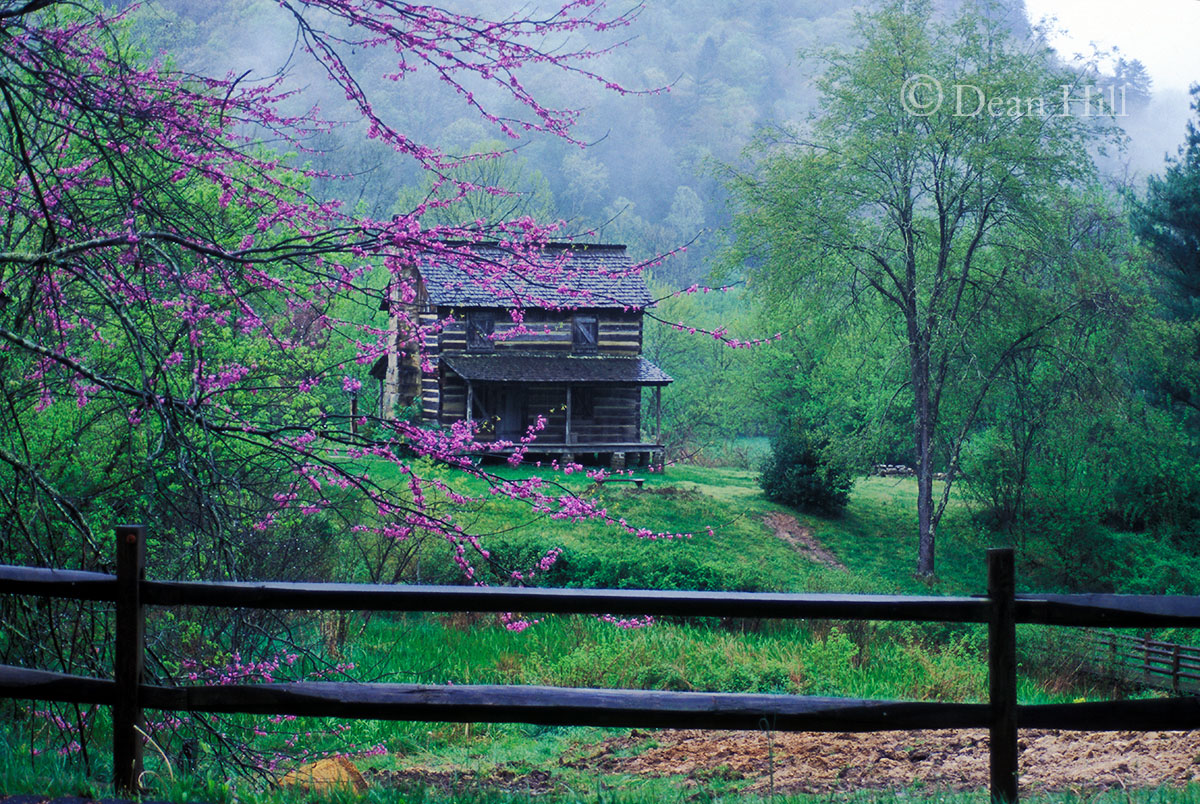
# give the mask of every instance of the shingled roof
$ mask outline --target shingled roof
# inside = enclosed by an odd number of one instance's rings
[[[620,308],[643,308],[651,304],[652,298],[640,273],[630,259],[624,245],[570,244],[548,244],[542,251],[545,266],[514,259],[513,251],[494,245],[468,244],[449,246],[451,253],[419,268],[431,304],[439,306],[470,307]]]
[[[582,356],[552,356],[529,353],[511,353],[487,355],[442,355],[442,362],[464,379],[475,382],[565,383],[571,382],[614,383],[663,386],[672,382],[672,378],[650,361],[640,357]]]

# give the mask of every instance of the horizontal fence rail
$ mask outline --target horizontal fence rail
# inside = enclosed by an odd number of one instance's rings
[[[749,617],[799,619],[848,619],[949,622],[985,622],[988,602],[977,598],[818,594],[795,594],[629,590],[431,586],[366,586],[341,584],[228,583],[224,584],[149,582],[144,585],[145,601],[152,605],[191,605],[285,609],[365,610],[388,611],[587,613],[708,617]]]
[[[88,601],[100,601],[115,602],[117,583],[115,576],[102,573],[5,565],[0,565],[0,590],[9,594],[20,594]]]
[[[988,704],[910,702],[804,696],[487,685],[362,684],[339,682],[286,682],[269,684],[183,687],[142,686],[142,701],[146,708],[190,712],[343,717],[360,719],[462,722],[516,722],[540,725],[614,726],[636,728],[711,728],[759,730],[765,720],[775,731],[866,732],[945,728],[988,728]],[[1200,727],[1200,698],[1179,698],[1017,706],[1019,728],[1101,731],[1145,731],[1190,730]],[[119,690],[115,681],[0,665],[0,697],[111,706]]]
[[[141,771],[143,709],[453,722],[521,722],[546,725],[751,729],[845,732],[946,728],[988,728],[993,800],[1017,801],[1017,728],[1112,730],[1176,730],[1200,728],[1200,700],[1189,698],[1023,706],[1016,703],[1016,623],[1126,627],[1200,626],[1200,596],[1015,595],[1012,550],[988,550],[989,594],[970,597],[502,588],[246,582],[232,583],[144,580],[144,527],[127,526],[117,529],[117,574],[0,565],[0,592],[114,603],[117,623],[115,679],[99,679],[0,665],[0,697],[114,706],[114,780],[119,789],[133,791]],[[288,682],[246,685],[164,687],[143,683],[145,607],[193,606],[336,611],[595,613],[668,616],[988,623],[989,701],[983,704],[886,701],[805,696],[558,688],[532,686],[369,684],[334,682]],[[1137,653],[1146,676],[1172,675],[1177,692],[1183,680],[1200,682],[1200,650],[1180,651],[1160,643],[1114,641],[1097,643]]]
[[[757,730],[766,723],[776,731],[860,732],[939,728],[987,728],[987,704],[907,702],[783,695],[489,685],[425,685],[331,682],[286,682],[270,684],[179,687],[141,686],[141,701],[146,708],[204,713],[285,714],[366,719],[496,723],[513,722],[547,725],[695,728]],[[116,682],[0,665],[0,694],[8,697],[108,705],[117,698]]]
[[[986,597],[698,592],[683,591],[348,584],[326,583],[190,582],[145,580],[141,584],[144,605],[233,607],[296,610],[428,612],[502,612],[648,614],[666,616],[747,617],[798,619],[886,620],[918,622],[986,622],[990,603]],[[1052,595],[1015,594],[1015,621],[1020,624],[1149,628],[1164,627],[1200,627],[1200,596],[1164,596],[1097,594]],[[112,602],[116,601],[116,576],[101,573],[0,565],[0,583],[5,593]]]
[[[633,590],[311,583],[219,582],[182,582],[145,580],[140,584],[143,605],[230,607],[290,610],[426,612],[503,612],[644,614],[662,616],[743,617],[794,619],[849,619],[942,622],[986,622],[989,604],[985,598],[971,597],[713,592]],[[8,593],[115,602],[117,592],[115,575],[0,565],[0,581]]]
[[[1016,596],[1016,619],[1021,623],[1067,626],[1087,626],[1121,628],[1200,627],[1200,596],[1164,596],[1103,594],[1024,594]]]

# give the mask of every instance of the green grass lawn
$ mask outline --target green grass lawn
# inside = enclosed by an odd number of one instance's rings
[[[639,538],[618,527],[598,521],[571,522],[531,513],[528,504],[516,499],[489,498],[486,504],[458,516],[459,523],[481,537],[501,572],[526,568],[553,547],[565,551],[554,568],[537,582],[542,585],[579,587],[759,590],[802,590],[809,587],[817,568],[772,534],[762,520],[767,511],[782,510],[764,500],[753,473],[742,469],[671,468],[666,475],[645,474],[642,490],[612,483],[599,488],[577,475],[564,479],[571,492],[592,497],[613,517],[658,534],[684,534],[691,538]],[[478,497],[486,494],[481,481],[461,481],[455,489]],[[499,478],[515,479],[527,476],[531,469],[493,468]],[[439,580],[454,582],[452,572]],[[428,567],[437,559],[430,557],[424,563]]]
[[[833,571],[816,564],[770,532],[762,519],[771,512],[796,513],[766,500],[758,486],[758,473],[747,469],[672,466],[665,475],[646,475],[643,490],[611,485],[590,492],[614,515],[656,532],[687,533],[693,536],[682,542],[641,540],[598,522],[577,523],[530,517],[520,502],[494,501],[467,521],[470,527],[490,535],[487,546],[504,559],[538,555],[555,546],[565,549],[559,567],[543,580],[547,585],[564,586],[794,591],[929,592],[952,594],[980,592],[986,588],[985,551],[992,543],[987,533],[975,525],[965,505],[955,497],[951,501],[938,532],[938,574],[932,583],[916,580],[916,484],[914,479],[858,478],[848,507],[840,517],[796,516],[850,571]],[[585,480],[568,479],[569,487],[580,493],[591,488]],[[521,477],[529,470],[496,469],[500,477]],[[512,530],[513,521],[524,521],[526,528]]]
[[[887,478],[872,477],[856,479],[850,502],[842,516],[832,519],[806,518],[818,537],[857,575],[877,580],[896,592],[930,592],[952,594],[986,591],[986,549],[1000,545],[993,536],[974,523],[965,503],[954,493],[936,533],[936,578],[928,584],[914,578],[917,552],[916,478]],[[940,484],[935,484],[935,498],[941,494]]]

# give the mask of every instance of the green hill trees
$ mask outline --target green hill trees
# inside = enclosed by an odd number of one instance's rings
[[[759,142],[754,170],[731,181],[737,200],[735,259],[748,262],[752,281],[779,315],[815,324],[845,316],[868,321],[877,338],[862,345],[891,355],[898,366],[893,395],[911,406],[911,438],[917,466],[920,543],[916,567],[921,576],[935,571],[935,533],[959,470],[960,453],[984,402],[1015,359],[1048,346],[1058,331],[1102,310],[1108,297],[1105,254],[1088,243],[1089,231],[1077,225],[1097,179],[1088,149],[1105,133],[1096,126],[1100,106],[1086,103],[1079,76],[1056,67],[1045,48],[1010,35],[1010,22],[997,7],[970,8],[949,23],[935,20],[928,2],[901,0],[857,21],[862,46],[851,53],[833,52],[819,81],[820,116],[810,128],[789,128]],[[935,496],[935,471],[942,469],[946,478]],[[1060,112],[1064,91],[1073,98],[1067,114]],[[819,325],[805,336],[820,338]]]

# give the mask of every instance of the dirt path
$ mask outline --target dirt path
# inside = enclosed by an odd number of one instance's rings
[[[763,520],[776,536],[791,544],[796,550],[812,560],[831,568],[844,570],[847,568],[835,556],[814,538],[812,529],[799,524],[795,517],[787,514],[775,512],[765,515]]]
[[[608,739],[593,753],[570,766],[602,772],[655,776],[684,775],[687,786],[702,787],[711,778],[752,780],[747,791],[761,794],[769,792],[773,783],[775,793],[827,793],[860,789],[903,789],[918,785],[933,789],[977,790],[986,788],[988,776],[987,736],[985,731],[925,731],[858,734],[774,733],[769,757],[767,733],[686,731],[634,732],[627,737]],[[1200,778],[1200,732],[1070,732],[1029,730],[1021,733],[1020,782],[1024,790],[1083,792],[1117,788],[1150,788],[1163,785],[1180,786]]]

